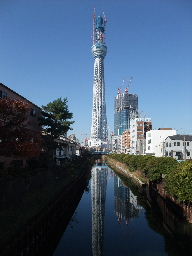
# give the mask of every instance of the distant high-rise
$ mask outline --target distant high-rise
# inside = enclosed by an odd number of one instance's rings
[[[107,129],[106,105],[105,100],[105,93],[104,70],[104,59],[106,55],[107,51],[107,47],[105,43],[105,30],[106,20],[105,16],[98,16],[96,19],[96,16],[94,12],[93,23],[93,41],[92,52],[95,60],[94,63],[94,71],[93,94],[93,100],[92,115],[91,138],[92,142],[93,140],[93,145],[98,143],[98,141],[105,142],[107,141],[108,134]]]
[[[124,131],[129,129],[130,127],[130,119],[132,114],[137,114],[138,112],[138,96],[135,94],[131,94],[129,93],[127,88],[126,88],[124,93],[121,92],[121,89],[118,89],[118,93],[116,97],[115,96],[114,113],[114,134],[117,135],[122,135]]]

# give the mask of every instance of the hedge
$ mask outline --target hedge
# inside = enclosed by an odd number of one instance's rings
[[[179,163],[174,159],[170,157],[158,157],[142,155],[138,155],[116,154],[111,154],[110,157],[123,163],[126,164],[129,170],[133,172],[139,169],[143,175],[150,181],[158,183],[164,180],[165,184],[166,191],[171,195],[181,201],[188,202],[186,203],[192,202],[192,161],[187,161]]]

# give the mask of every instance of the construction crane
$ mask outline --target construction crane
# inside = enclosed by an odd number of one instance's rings
[[[126,91],[124,92],[128,93],[131,86],[132,86],[133,76],[132,76],[128,79],[123,79],[122,87],[127,89],[124,90]]]

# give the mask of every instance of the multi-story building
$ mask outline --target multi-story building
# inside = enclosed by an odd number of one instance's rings
[[[167,137],[170,136],[176,135],[176,130],[175,130],[171,128],[160,128],[157,130],[152,130],[147,132],[146,135],[146,154],[155,155],[153,156],[160,157],[164,155],[164,142]]]
[[[131,94],[129,93],[127,88],[126,88],[124,93],[119,89],[118,88],[118,93],[116,97],[115,96],[114,111],[114,134],[117,135],[122,135],[124,131],[129,129],[130,127],[130,120],[132,113],[137,113],[138,111],[138,96],[135,94]]]
[[[152,129],[152,123],[151,118],[134,118],[130,120],[130,136],[131,142],[130,153],[133,154],[145,154],[145,147],[146,133]]]
[[[12,89],[1,83],[0,84],[0,99],[4,98],[8,98],[16,100],[19,100],[24,102],[28,105],[29,113],[27,119],[27,126],[30,130],[39,131],[40,129],[39,122],[39,118],[41,114],[41,108],[40,108],[36,105],[27,99],[16,92],[12,90]]]
[[[172,135],[174,136],[169,136],[165,139],[164,144],[164,148],[163,153],[164,151],[164,156],[169,156],[174,158],[178,160],[183,160],[192,159],[192,135]]]
[[[0,84],[0,99],[3,99],[10,98],[10,99],[22,101],[26,103],[28,110],[28,112],[25,123],[27,128],[35,134],[36,132],[40,132],[41,126],[40,128],[39,122],[39,118],[41,115],[41,109],[36,105],[10,88],[5,85],[1,83]],[[12,155],[8,156],[0,156],[0,167],[2,168],[6,168],[10,166],[10,165],[21,166],[21,167],[26,165],[26,162],[27,158],[23,157],[15,156]]]
[[[111,143],[112,145],[112,152],[115,153],[123,153],[122,144],[122,135],[114,135],[113,134]]]
[[[122,137],[122,150],[123,152],[121,153],[126,153],[124,154],[130,153],[131,142],[130,131],[131,130],[127,130],[123,132]]]
[[[57,145],[54,155],[55,160],[57,165],[59,166],[63,164],[63,163],[66,159],[70,159],[75,156],[78,155],[80,155],[80,146],[76,141],[66,137],[62,136],[60,136],[60,138],[53,140],[55,141]]]

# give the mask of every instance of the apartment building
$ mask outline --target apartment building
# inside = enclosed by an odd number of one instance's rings
[[[168,136],[165,140],[164,143],[164,156],[169,156],[174,158],[178,160],[185,160],[192,159],[192,135],[179,135]]]
[[[130,136],[131,144],[130,153],[133,154],[144,154],[145,152],[145,145],[146,133],[152,129],[152,122],[151,118],[132,118],[130,122]]]
[[[123,132],[122,137],[122,153],[128,154],[129,153],[130,153],[131,142],[130,131],[131,130],[127,130]]]
[[[2,99],[6,99],[11,98],[9,99],[19,100],[25,102],[28,106],[29,111],[26,120],[26,127],[31,131],[35,132],[39,132],[41,128],[39,125],[39,118],[41,115],[41,108],[40,108],[36,105],[10,88],[5,85],[1,83],[0,84],[0,100]],[[16,156],[4,157],[6,156],[0,156],[0,168],[2,168],[10,166],[11,163],[15,161],[16,165],[23,166],[26,164],[26,159]]]
[[[170,136],[176,135],[176,130],[175,130],[171,128],[160,128],[157,130],[152,130],[147,132],[146,135],[146,154],[153,155],[157,157],[162,157],[164,154],[164,142],[167,137]]]

